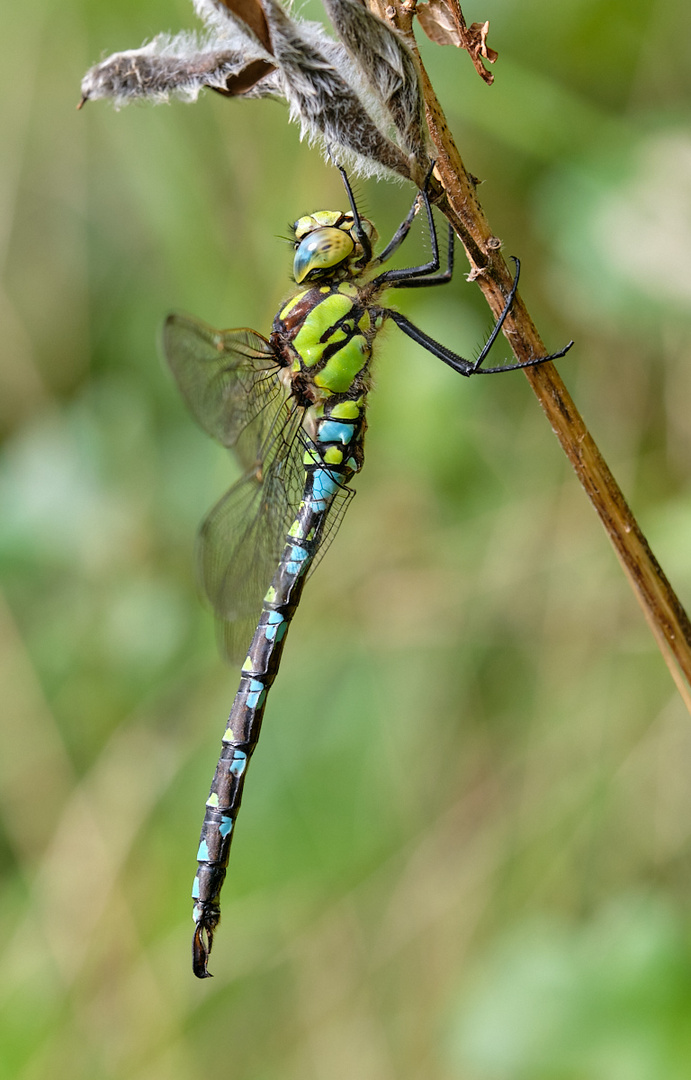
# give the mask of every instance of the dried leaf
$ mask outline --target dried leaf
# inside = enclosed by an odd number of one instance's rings
[[[489,19],[483,23],[474,23],[467,29],[470,36],[471,44],[465,46],[473,56],[477,57],[481,56],[490,63],[494,63],[498,59],[498,54],[495,50],[488,46],[486,40],[489,30]]]
[[[268,79],[271,74],[275,74],[275,68],[262,59],[251,61],[237,74],[227,76],[225,87],[211,86],[210,88],[223,95],[232,97],[239,96],[254,97],[281,96],[278,85]]]
[[[493,64],[498,57],[498,53],[486,44],[489,30],[489,21],[482,23],[474,23],[467,27],[458,0],[429,0],[429,2],[422,2],[417,5],[416,12],[420,25],[425,33],[436,45],[452,45],[467,50],[477,71],[490,86],[495,77],[483,65],[483,59]]]
[[[427,37],[437,45],[452,45],[458,47],[463,47],[462,34],[446,0],[430,0],[427,2],[418,4],[416,12],[419,23]]]

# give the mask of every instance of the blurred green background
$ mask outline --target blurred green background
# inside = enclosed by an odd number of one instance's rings
[[[181,308],[217,326],[249,325],[266,332],[289,279],[286,223],[315,208],[343,205],[339,176],[299,139],[280,104],[204,97],[196,105],[114,110],[100,101],[76,113],[81,74],[102,55],[197,23],[187,0],[31,0],[2,7],[0,234],[2,261],[0,537],[2,655],[0,1076],[20,1080],[351,1080],[674,1080],[691,1076],[691,732],[688,718],[606,539],[521,374],[466,382],[391,329],[379,353],[364,472],[343,529],[306,591],[268,707],[240,821],[208,983],[190,974],[191,888],[202,811],[237,677],[217,658],[212,619],[196,597],[192,557],[195,526],[234,477],[227,455],[194,427],[157,356],[157,335],[166,312]],[[422,45],[432,75],[495,232],[523,261],[523,295],[550,348],[578,341],[559,368],[683,601],[691,605],[691,270],[691,12],[684,0],[564,0],[558,5],[490,0],[465,11],[468,21],[491,19],[496,83],[486,88],[463,53]],[[473,354],[490,320],[462,259],[450,290],[399,296],[401,308],[441,341]],[[364,208],[387,237],[410,203],[410,189],[372,181],[358,185]]]

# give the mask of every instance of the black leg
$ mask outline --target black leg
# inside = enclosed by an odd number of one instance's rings
[[[544,357],[535,358],[525,362],[504,365],[492,368],[480,368],[477,361],[470,361],[464,358],[443,346],[417,327],[399,312],[390,309],[383,312],[385,316],[391,318],[399,327],[408,336],[427,351],[441,360],[458,373],[468,377],[475,374],[493,374],[535,366],[564,356],[573,345],[573,341],[557,352]]]
[[[389,243],[382,252],[373,261],[371,266],[375,266],[380,265],[389,259],[400,246],[407,236],[418,211],[420,204],[420,194],[416,194],[414,201],[405,219],[398,227],[394,235]],[[422,192],[423,196],[427,191],[428,187],[434,168],[435,162],[432,160],[425,179]]]
[[[419,278],[436,274],[440,267],[438,241],[433,216],[432,209],[427,190],[427,183],[431,174],[431,169],[421,194],[426,213],[432,249],[432,259],[426,263],[415,267],[389,270],[376,277],[371,284],[376,286],[403,287],[409,287],[410,278]]]
[[[502,365],[487,369],[481,366],[501,330],[516,294],[520,272],[520,261],[512,256],[516,270],[510,293],[486,343],[475,361],[470,361],[444,346],[417,327],[402,314],[392,309],[382,309],[383,316],[392,319],[406,335],[460,374],[468,377],[474,374],[492,374],[535,366],[564,356],[573,345],[573,340],[556,353],[522,362]],[[370,285],[399,288],[432,287],[450,282],[453,274],[455,233],[449,224],[449,238],[446,270],[439,274],[440,264],[438,240],[428,193],[428,186],[434,166],[433,162],[427,175],[421,195],[426,212],[433,257],[425,264],[413,267],[387,271],[374,278]],[[352,190],[344,167],[339,166],[355,223],[355,233],[363,249],[363,258],[359,261],[365,266],[370,262],[372,254],[370,241],[363,228]],[[410,211],[382,253],[371,264],[378,265],[387,260],[400,246],[407,236],[417,212],[418,195]]]
[[[374,267],[388,260],[396,251],[407,237],[418,210],[420,196],[425,206],[432,247],[432,259],[427,263],[419,266],[388,271],[374,279],[377,285],[385,283],[394,288],[430,287],[445,284],[451,280],[453,275],[455,234],[452,225],[448,227],[448,239],[447,268],[441,273],[437,275],[440,265],[437,236],[427,190],[434,166],[433,161],[429,169],[422,192],[417,195],[406,217],[380,255],[372,259],[371,243],[361,224],[361,220],[352,189],[345,170],[342,166],[337,165],[341,174],[355,222],[355,233],[363,249],[363,257],[358,261],[364,266]]]
[[[516,257],[510,256],[515,265],[515,273],[511,289],[500,315],[496,321],[492,331],[480,354],[475,362],[475,368],[479,369],[481,365],[494,343],[501,329],[514,300],[518,285],[520,274],[520,262]]]
[[[446,270],[440,273],[426,277],[415,277],[398,281],[392,282],[391,286],[395,288],[418,288],[436,286],[446,284],[452,280],[454,265],[454,254],[455,232],[452,226],[448,225],[447,265]]]
[[[402,314],[391,309],[384,310],[383,314],[393,320],[403,332],[427,351],[434,355],[460,374],[465,375],[499,373],[538,365],[564,356],[573,345],[573,341],[559,351],[549,355],[518,363],[507,364],[492,368],[485,368],[481,366],[499,333],[513,302],[517,289],[520,271],[520,261],[514,258],[516,272],[511,290],[501,313],[484,347],[475,361],[470,361],[455,353],[432,338],[413,324]]]
[[[401,313],[391,309],[387,309],[382,313],[387,317],[392,319],[404,333],[430,353],[440,359],[461,375],[470,376],[473,372],[473,364],[464,358],[452,352],[418,328]]]
[[[389,259],[397,250],[406,238],[419,209],[419,196],[417,193],[406,218],[398,227],[393,237],[381,253],[372,260],[371,266],[376,266],[380,265]]]

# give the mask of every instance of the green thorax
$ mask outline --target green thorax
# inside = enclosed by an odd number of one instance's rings
[[[344,468],[357,470],[362,464],[362,443],[365,427],[366,396],[370,386],[370,367],[373,341],[382,323],[383,310],[375,304],[379,290],[367,284],[367,268],[376,231],[370,222],[362,218],[357,225],[352,212],[322,211],[299,219],[294,225],[295,249],[293,272],[298,290],[283,306],[273,322],[271,343],[283,366],[280,378],[297,403],[305,409],[303,428],[315,444],[324,464],[336,464],[336,457],[344,458]]]
[[[332,395],[351,399],[360,397],[369,390],[372,343],[380,324],[379,309],[374,309],[362,299],[361,290],[350,281],[313,286],[294,295],[274,319],[271,340],[289,372],[288,377],[296,397],[305,405],[323,402]]]

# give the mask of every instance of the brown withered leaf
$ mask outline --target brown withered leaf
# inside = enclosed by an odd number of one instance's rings
[[[264,11],[259,0],[214,0],[216,7],[224,7],[249,28],[268,52],[274,54],[269,30]]]
[[[427,2],[418,4],[416,12],[420,25],[429,39],[437,45],[453,45],[457,47],[463,47],[462,33],[446,0],[430,0]]]
[[[487,45],[487,37],[489,29],[489,21],[482,23],[474,23],[467,27],[458,0],[430,0],[417,4],[416,13],[421,27],[430,40],[439,45],[453,45],[468,52],[478,73],[491,86],[495,76],[484,67],[483,60],[494,63],[498,56],[497,52]]]
[[[464,46],[470,51],[472,56],[477,57],[481,56],[490,63],[494,63],[498,59],[498,54],[495,50],[488,46],[486,41],[489,30],[489,19],[483,23],[473,23],[468,30],[469,39],[473,44]]]

